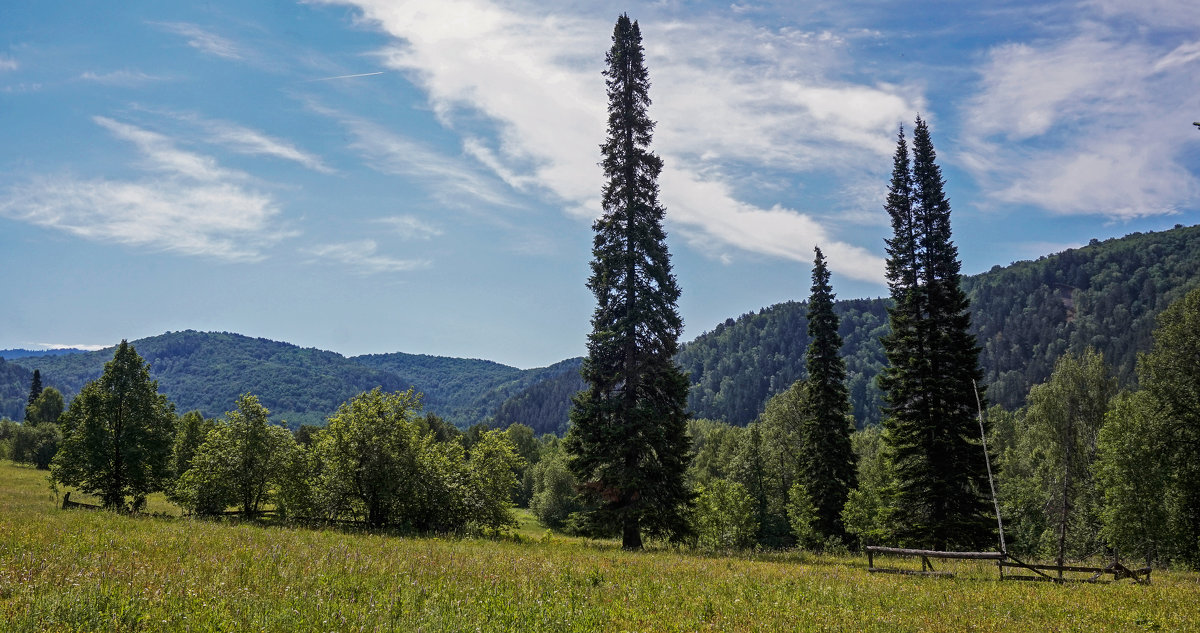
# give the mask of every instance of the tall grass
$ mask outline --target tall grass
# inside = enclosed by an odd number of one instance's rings
[[[955,580],[870,575],[862,558],[781,553],[727,557],[663,550],[632,555],[612,544],[561,539],[492,540],[415,538],[197,520],[122,516],[104,512],[59,510],[42,472],[0,461],[0,631],[896,631],[997,631],[1200,630],[1200,576],[1188,573],[1155,571],[1154,585],[1056,585],[996,581],[995,566],[965,562],[947,567],[960,573]]]

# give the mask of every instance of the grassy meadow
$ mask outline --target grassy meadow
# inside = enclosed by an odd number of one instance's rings
[[[1014,631],[1200,630],[1200,574],[1155,570],[1152,587],[1125,582],[1103,585],[997,582],[995,567],[982,562],[944,565],[960,575],[955,580],[868,574],[865,558],[786,553],[716,556],[662,549],[630,555],[612,543],[549,537],[526,516],[516,538],[506,540],[419,538],[159,517],[131,517],[81,510],[60,510],[43,472],[0,461],[0,630],[9,631]]]

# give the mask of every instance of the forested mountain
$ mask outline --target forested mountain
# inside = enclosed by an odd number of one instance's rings
[[[435,413],[463,429],[482,422],[501,429],[518,422],[533,427],[535,433],[564,433],[571,396],[582,388],[582,380],[579,376],[580,358],[568,359],[547,367],[523,370],[489,361],[394,353],[353,357],[349,359],[376,368],[407,376],[424,396],[423,403],[426,411]]]
[[[1133,383],[1137,352],[1147,350],[1156,315],[1200,282],[1200,227],[1180,227],[1162,232],[1129,235],[1014,264],[962,279],[971,303],[973,332],[978,337],[989,402],[1011,409],[1021,406],[1030,387],[1048,378],[1058,357],[1068,350],[1081,353],[1089,345],[1102,352],[1124,386]],[[803,353],[808,343],[805,303],[787,302],[731,319],[683,347],[678,359],[694,383],[689,402],[695,415],[743,425],[753,420],[769,398],[805,374]],[[840,318],[855,418],[859,426],[879,422],[881,400],[874,379],[884,363],[879,337],[887,328],[886,299],[838,301],[835,308]]]
[[[196,409],[214,417],[233,407],[238,394],[255,393],[276,419],[319,425],[343,400],[379,385],[389,390],[414,388],[425,394],[424,407],[463,428],[484,421],[500,428],[519,421],[541,432],[563,432],[572,395],[582,388],[578,357],[544,368],[523,370],[488,361],[405,354],[381,354],[346,358],[338,354],[234,334],[185,331],[132,341],[179,412]],[[1112,239],[963,278],[963,286],[972,302],[973,330],[978,335],[989,400],[1011,409],[1022,405],[1030,387],[1046,379],[1063,351],[1082,352],[1089,344],[1102,352],[1123,384],[1132,384],[1137,352],[1148,349],[1156,315],[1170,303],[1200,283],[1200,226]],[[695,415],[743,425],[755,419],[768,399],[805,375],[804,353],[808,343],[805,302],[785,302],[728,320],[683,346],[677,358],[692,382],[689,406]],[[878,337],[887,329],[886,299],[855,299],[836,302],[854,416],[860,426],[879,422],[881,401],[874,379],[885,362]],[[44,385],[56,387],[69,399],[113,357],[112,350],[0,360],[0,417],[22,418],[33,368],[41,370]]]
[[[737,425],[745,425],[757,416],[770,396],[782,391],[806,374],[804,354],[810,341],[807,332],[807,302],[788,301],[727,321],[682,347],[677,360],[693,382],[688,404],[696,417],[724,420]],[[886,302],[882,299],[856,299],[835,302],[834,311],[840,319],[839,334],[843,337],[848,383],[855,419],[867,424],[878,422],[881,397],[873,378],[882,368],[885,360],[879,338],[887,329]]]
[[[583,358],[572,358],[540,370],[529,370],[539,372],[531,376],[527,384],[513,394],[506,395],[493,415],[492,424],[501,429],[518,422],[532,427],[537,434],[548,433],[563,435],[566,431],[572,396],[585,388],[585,383],[579,372]]]
[[[56,356],[86,352],[85,350],[74,348],[55,348],[57,349],[39,350],[15,349],[0,350],[0,357],[8,360],[12,360],[20,358],[48,356]]]
[[[463,428],[482,422],[496,424],[492,419],[510,397],[518,399],[504,409],[502,426],[525,420],[539,432],[557,432],[566,418],[570,394],[560,394],[561,386],[538,390],[536,397],[524,393],[545,380],[560,380],[563,374],[577,375],[579,359],[566,360],[547,368],[523,370],[490,361],[395,353],[346,358],[336,353],[235,334],[183,331],[132,341],[139,354],[151,365],[152,376],[180,413],[195,409],[212,418],[232,409],[238,396],[246,392],[256,394],[275,420],[286,420],[290,425],[321,424],[342,403],[357,393],[379,386],[391,391],[413,388],[423,393],[424,410],[438,415]],[[64,355],[25,355],[10,363],[0,358],[0,416],[22,419],[33,369],[40,369],[44,385],[58,388],[69,401],[87,381],[97,378],[114,352],[110,349]]]
[[[366,366],[406,377],[424,396],[422,400],[425,410],[433,412],[461,426],[467,426],[485,420],[499,403],[493,393],[520,379],[525,372],[517,368],[486,360],[464,359],[402,353],[362,355],[348,359]]]
[[[32,378],[32,370],[23,367],[14,363],[6,362],[5,358],[0,355],[0,418],[8,418],[14,420],[23,420]]]
[[[216,417],[232,409],[238,396],[247,392],[256,394],[275,420],[283,419],[292,424],[318,424],[342,402],[362,391],[381,386],[388,390],[406,389],[411,382],[390,372],[380,371],[349,360],[339,354],[236,334],[182,331],[132,341],[138,353],[150,364],[152,378],[158,380],[160,390],[176,405],[177,411],[200,410],[206,417]],[[69,401],[89,381],[101,375],[105,363],[112,359],[113,347],[104,350],[61,356],[29,357],[12,361],[29,369],[40,369],[44,385],[57,387]]]

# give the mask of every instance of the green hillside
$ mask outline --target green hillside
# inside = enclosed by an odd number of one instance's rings
[[[0,418],[8,418],[14,420],[23,420],[32,378],[32,371],[26,368],[11,362],[7,362],[4,358],[0,356]]]
[[[528,377],[528,383],[515,392],[502,399],[494,410],[491,423],[494,427],[505,428],[514,423],[521,423],[531,427],[538,434],[549,433],[562,436],[566,432],[572,396],[583,389],[585,384],[579,372],[583,358],[572,358],[539,370],[530,370],[536,372]]]
[[[272,418],[293,424],[321,424],[343,402],[359,392],[379,386],[389,391],[413,387],[424,394],[424,411],[434,413],[463,428],[482,422],[491,424],[496,413],[511,397],[518,400],[506,408],[503,426],[526,419],[549,432],[556,432],[566,419],[569,396],[546,398],[544,388],[531,397],[525,392],[543,381],[559,379],[566,372],[577,379],[578,359],[567,360],[547,368],[523,370],[490,361],[395,353],[347,358],[333,352],[300,347],[286,343],[228,333],[182,331],[131,341],[135,348],[150,363],[152,376],[180,412],[196,409],[211,418],[232,408],[239,394],[253,392],[272,412]],[[99,376],[114,350],[110,349],[64,355],[24,355],[9,363],[0,358],[0,416],[22,419],[33,368],[41,371],[44,385],[58,388],[69,400],[88,382]],[[532,409],[521,404],[533,400]]]
[[[978,336],[989,401],[1011,409],[1021,406],[1030,387],[1047,379],[1061,353],[1093,347],[1102,352],[1124,385],[1133,382],[1137,352],[1148,349],[1156,315],[1174,300],[1200,284],[1200,227],[1179,227],[1170,231],[1130,235],[1003,267],[997,266],[985,273],[964,278],[963,285],[972,303],[972,330]],[[694,382],[689,403],[695,415],[743,425],[753,420],[769,398],[806,374],[803,353],[808,344],[806,303],[786,302],[732,319],[684,346],[678,360]],[[880,421],[880,395],[874,381],[884,362],[879,337],[887,328],[886,299],[841,301],[837,302],[855,417],[860,427]]]
[[[238,334],[184,331],[132,341],[151,366],[154,377],[180,411],[198,409],[211,417],[225,412],[242,392],[255,392],[276,417],[294,423],[318,424],[354,393],[378,386],[391,390],[413,387],[424,394],[425,408],[464,428],[482,421],[501,428],[520,421],[539,432],[563,433],[572,395],[582,388],[578,357],[544,368],[523,370],[489,361],[397,353],[353,357]],[[1135,234],[992,270],[962,280],[972,302],[973,328],[979,339],[989,400],[1011,409],[1021,405],[1030,387],[1045,379],[1064,350],[1080,352],[1090,344],[1103,352],[1124,385],[1132,383],[1137,352],[1147,349],[1156,314],[1200,282],[1200,227],[1181,227],[1158,233]],[[678,360],[693,382],[689,403],[694,415],[744,425],[756,418],[767,399],[805,375],[804,352],[808,344],[805,302],[786,302],[729,319],[682,347]],[[855,299],[837,302],[855,419],[860,426],[880,422],[881,396],[873,381],[885,362],[878,337],[887,330],[886,299]],[[41,369],[44,385],[57,387],[70,399],[86,381],[99,376],[112,349],[57,356],[32,356],[0,362],[0,415],[16,419],[22,417],[32,369]]]
[[[407,388],[412,383],[392,373],[374,369],[352,361],[336,353],[235,334],[182,331],[132,341],[139,354],[150,364],[152,376],[180,412],[196,409],[211,417],[232,409],[238,395],[248,392],[256,394],[277,420],[284,419],[294,426],[301,423],[318,424],[342,402],[361,391],[378,386],[391,390]],[[104,363],[112,358],[113,348],[98,351],[61,356],[26,357],[12,362],[30,370],[40,369],[44,385],[57,387],[69,400],[88,382],[102,374]]]
[[[401,353],[360,355],[350,360],[372,368],[408,377],[420,392],[424,394],[423,402],[426,411],[434,412],[461,427],[466,427],[486,420],[505,396],[496,396],[497,389],[504,393],[505,386],[520,381],[528,373],[537,370],[524,370],[487,360],[465,359]]]

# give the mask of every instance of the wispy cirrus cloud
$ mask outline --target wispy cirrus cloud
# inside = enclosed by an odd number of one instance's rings
[[[197,141],[221,146],[237,153],[255,156],[265,156],[293,162],[317,172],[331,174],[337,171],[330,167],[317,155],[297,147],[294,143],[230,121],[204,118],[190,113],[162,112],[167,116],[190,125],[202,134],[196,138]]]
[[[834,231],[814,214],[777,203],[752,203],[735,178],[727,175],[745,167],[796,171],[836,169],[851,179],[878,178],[879,165],[886,165],[896,122],[910,117],[921,103],[917,90],[900,86],[853,84],[833,78],[842,42],[834,35],[698,19],[693,22],[672,22],[647,33],[647,58],[654,83],[652,116],[660,121],[654,147],[666,159],[662,193],[671,223],[716,256],[738,250],[807,262],[816,243],[828,248],[832,268],[854,278],[876,281],[882,279],[883,260],[868,251],[834,239]],[[571,213],[591,218],[599,213],[598,193],[602,179],[595,148],[604,135],[606,107],[600,61],[609,45],[610,22],[564,14],[530,13],[527,6],[481,0],[447,0],[436,4],[374,0],[330,0],[359,7],[365,19],[398,41],[379,53],[386,66],[403,72],[426,91],[432,109],[453,129],[459,115],[487,117],[499,130],[495,142],[464,132],[464,149],[516,189],[545,189]]]
[[[79,79],[84,81],[113,86],[136,86],[149,83],[167,80],[166,77],[151,75],[140,71],[124,69],[106,72],[87,71],[80,74]]]
[[[432,264],[427,260],[402,259],[378,254],[378,244],[372,239],[331,244],[314,247],[307,249],[308,253],[319,258],[326,259],[345,265],[361,274],[376,274],[402,272],[427,268]]]
[[[16,59],[9,57],[0,55],[0,72],[7,71],[16,71],[20,66]]]
[[[412,215],[398,215],[377,219],[376,222],[390,227],[393,232],[403,238],[411,240],[428,240],[443,234],[442,230]]]
[[[204,53],[231,60],[243,60],[247,58],[247,53],[243,47],[229,39],[202,28],[196,24],[177,22],[161,22],[155,24],[165,31],[179,35],[187,39],[188,45]]]
[[[962,162],[976,176],[992,201],[1037,206],[1061,215],[1092,215],[1120,219],[1171,214],[1200,200],[1200,180],[1184,161],[1184,150],[1193,140],[1188,128],[1194,117],[1194,75],[1200,67],[1200,41],[1165,47],[1149,39],[1127,39],[1101,24],[1088,23],[1068,40],[1049,43],[1007,44],[992,49],[981,71],[980,90],[967,107]]]
[[[213,158],[178,148],[170,138],[158,133],[98,115],[92,119],[115,137],[133,144],[141,155],[137,165],[150,175],[140,180],[85,179],[67,175],[38,177],[9,189],[0,200],[0,215],[96,241],[117,243],[189,255],[204,256],[233,261],[255,261],[264,258],[263,249],[293,234],[277,225],[281,209],[272,197],[246,188],[247,174],[220,166]]]
[[[433,194],[444,203],[457,206],[470,206],[479,201],[495,205],[512,206],[512,200],[493,179],[486,176],[460,157],[449,156],[366,119],[350,115],[315,104],[309,104],[312,109],[339,122],[350,134],[349,148],[358,153],[368,167],[381,173],[414,177],[436,183]]]

